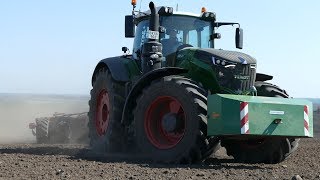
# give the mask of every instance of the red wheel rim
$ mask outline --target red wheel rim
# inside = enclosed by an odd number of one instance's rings
[[[109,111],[110,107],[109,100],[108,92],[104,89],[99,92],[97,99],[97,104],[95,118],[96,129],[99,136],[100,136],[104,135],[108,127],[109,119]]]
[[[186,123],[186,116],[181,104],[178,100],[173,97],[167,96],[162,96],[155,99],[150,105],[145,113],[144,124],[145,131],[150,142],[156,147],[160,149],[167,149],[171,148],[175,146],[180,142],[183,137],[185,133]]]

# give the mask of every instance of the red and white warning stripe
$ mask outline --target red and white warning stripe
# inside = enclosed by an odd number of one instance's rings
[[[304,128],[305,136],[310,136],[309,129],[309,117],[308,115],[309,111],[308,113],[309,109],[308,106],[304,106]]]
[[[240,119],[241,134],[248,134],[250,133],[249,128],[248,110],[248,103],[246,102],[241,102],[240,105]]]

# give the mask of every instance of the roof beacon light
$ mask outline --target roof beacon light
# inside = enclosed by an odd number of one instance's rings
[[[131,4],[134,6],[136,6],[136,0],[131,0]]]
[[[207,11],[205,7],[204,7],[202,7],[201,12],[202,13],[208,12]]]

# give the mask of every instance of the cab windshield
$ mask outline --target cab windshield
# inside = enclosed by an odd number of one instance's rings
[[[212,41],[210,41],[210,36],[212,33],[212,27],[210,22],[201,20],[196,17],[176,15],[170,16],[164,16],[160,18],[160,22],[161,26],[165,27],[166,31],[160,35],[160,41],[163,45],[163,55],[166,56],[176,51],[179,46],[183,45],[187,45],[195,47],[204,48],[208,48],[212,47]],[[147,19],[140,22],[137,27],[135,41],[134,39],[133,55],[136,59],[136,53],[141,47],[141,46],[147,39],[146,35],[149,28],[149,21]]]

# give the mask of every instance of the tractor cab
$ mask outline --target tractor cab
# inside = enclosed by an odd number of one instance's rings
[[[184,14],[175,14],[173,15],[160,17],[160,26],[164,27],[165,32],[161,33],[159,39],[163,46],[163,55],[166,56],[176,51],[180,45],[188,45],[193,47],[208,48],[213,48],[213,42],[210,37],[213,27],[211,22],[202,20],[197,17]],[[149,26],[149,20],[143,19],[137,22],[137,31],[134,42],[133,48],[133,52],[135,52],[140,49],[140,48],[143,43],[147,38],[147,34]]]
[[[206,8],[203,8],[201,14],[188,13],[184,12],[177,12],[170,8],[162,6],[156,8],[156,11],[159,15],[159,38],[157,39],[162,45],[162,53],[165,58],[166,66],[174,66],[175,55],[177,51],[185,47],[204,48],[214,48],[214,40],[222,38],[219,33],[215,33],[215,29],[223,25],[233,25],[239,23],[226,23],[216,22],[216,15],[212,12],[206,12]],[[134,41],[132,54],[134,59],[140,59],[141,57],[142,45],[149,39],[150,10],[145,12],[139,12],[131,16],[126,16],[126,37],[135,37]],[[242,30],[237,27],[236,34],[236,47],[242,49]]]

